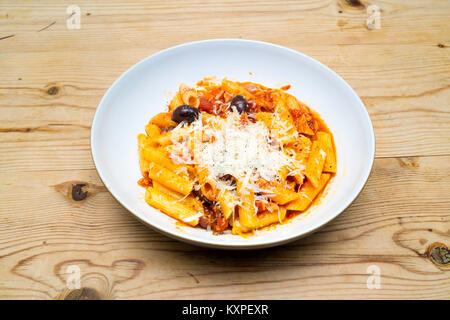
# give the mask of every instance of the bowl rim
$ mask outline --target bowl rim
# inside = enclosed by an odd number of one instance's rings
[[[242,250],[248,250],[268,248],[294,241],[307,236],[319,230],[340,215],[343,211],[349,207],[360,194],[367,182],[374,165],[376,141],[372,122],[366,107],[358,95],[350,85],[340,76],[334,71],[319,61],[303,53],[287,47],[267,42],[255,40],[228,38],[217,38],[183,43],[164,49],[150,55],[131,66],[118,77],[111,85],[105,93],[97,106],[92,123],[91,128],[90,142],[91,146],[90,151],[96,170],[102,182],[113,197],[117,201],[135,217],[141,222],[159,232],[174,239],[198,246],[219,249]],[[271,47],[280,50],[287,51],[300,56],[328,72],[337,81],[343,83],[360,104],[362,113],[369,127],[370,137],[372,147],[368,156],[371,165],[366,167],[361,179],[359,181],[354,196],[350,198],[338,207],[334,214],[296,235],[281,236],[279,239],[271,240],[263,240],[257,243],[225,243],[211,242],[205,239],[199,239],[192,235],[179,232],[155,225],[148,221],[132,210],[108,182],[107,178],[99,165],[99,157],[97,145],[94,139],[97,130],[99,130],[99,114],[106,108],[105,103],[107,98],[122,79],[142,64],[157,57],[177,50],[181,48],[200,45],[207,43],[224,43],[226,42],[230,43],[237,42],[260,46]]]

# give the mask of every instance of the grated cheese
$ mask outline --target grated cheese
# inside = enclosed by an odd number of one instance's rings
[[[324,159],[326,158],[326,154],[321,148],[320,151],[319,151],[321,155]]]
[[[271,181],[275,180],[281,168],[286,165],[290,165],[290,158],[283,153],[278,147],[273,144],[268,129],[260,122],[253,123],[249,122],[243,125],[239,124],[239,115],[234,112],[226,119],[218,118],[213,120],[218,123],[211,127],[205,126],[204,130],[210,136],[214,137],[213,142],[201,144],[194,154],[194,159],[201,167],[205,167],[209,174],[209,178],[214,181],[225,175],[229,174],[237,178],[243,179],[244,184],[253,184],[258,178],[262,178]]]
[[[270,191],[259,188],[256,183],[261,178],[268,181],[277,181],[282,168],[286,166],[291,169],[292,173],[296,173],[303,168],[302,164],[284,152],[282,148],[283,143],[272,136],[268,127],[261,121],[242,123],[240,115],[234,110],[226,119],[216,116],[212,116],[205,119],[201,116],[189,125],[181,124],[174,129],[174,134],[173,144],[169,150],[171,159],[178,163],[198,165],[199,170],[206,170],[209,180],[214,183],[219,192],[236,189],[229,182],[221,180],[222,176],[229,175],[241,180],[244,186],[255,193],[270,193]],[[185,135],[181,140],[179,136],[181,132]],[[284,123],[277,123],[281,128]],[[275,121],[280,120],[274,117]]]

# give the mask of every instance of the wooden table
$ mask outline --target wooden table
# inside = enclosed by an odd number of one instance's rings
[[[136,0],[124,1],[9,1],[1,0],[0,10],[0,298],[72,299],[261,298],[267,299],[350,298],[429,298],[450,299],[450,293],[450,174],[450,2],[414,0],[369,1],[380,7],[381,29],[369,30],[366,25],[368,1],[276,1],[205,1],[199,0],[153,1]],[[131,65],[159,50],[188,41],[225,37],[263,40],[293,48],[319,60],[340,74],[359,94],[369,111],[376,133],[376,161],[367,185],[354,204],[325,228],[311,236],[278,248],[249,252],[218,251],[191,246],[161,235],[142,224],[117,203],[101,183],[90,155],[90,126],[99,101],[113,81]],[[66,7],[74,2],[81,10],[81,29],[68,29]],[[77,289],[73,276],[80,271],[82,289]],[[373,280],[379,270],[380,289]]]

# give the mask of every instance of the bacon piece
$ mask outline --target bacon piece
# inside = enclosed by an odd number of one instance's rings
[[[151,181],[146,174],[143,178],[139,179],[138,184],[140,186],[146,188],[150,186],[151,186]]]
[[[225,217],[221,216],[216,219],[216,224],[214,226],[214,230],[217,232],[221,232],[225,230],[228,226],[228,221]]]
[[[299,104],[299,108],[293,109],[290,108],[289,111],[293,119],[298,132],[303,134],[310,135],[314,135],[318,129],[318,125],[313,116],[306,106]]]

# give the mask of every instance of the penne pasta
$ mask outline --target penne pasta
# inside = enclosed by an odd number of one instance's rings
[[[143,177],[137,183],[146,189],[145,201],[151,206],[189,225],[209,229],[215,233],[220,233],[229,228],[234,235],[248,233],[273,224],[282,223],[289,218],[286,211],[305,212],[329,182],[337,167],[333,136],[319,115],[295,97],[280,89],[273,89],[250,82],[237,82],[226,79],[219,81],[205,77],[194,89],[182,83],[169,104],[168,111],[154,116],[145,127],[145,134],[138,134],[139,162]]]
[[[237,83],[226,79],[224,79],[222,83],[223,89],[227,92],[235,96],[240,95],[244,96],[247,100],[251,100],[255,98],[252,94]]]
[[[150,141],[153,143],[151,144],[158,146],[166,146],[173,143],[172,140],[172,133],[170,132],[165,132]]]
[[[187,196],[187,197],[177,192],[170,189],[159,183],[155,181],[152,182],[153,186],[153,189],[172,197],[178,201],[180,201],[198,211],[203,211],[203,206],[200,200],[191,195]]]
[[[314,187],[319,187],[319,180],[322,173],[325,161],[326,155],[324,150],[324,146],[321,140],[315,140],[312,145],[311,152],[307,163],[306,168],[305,174]]]
[[[261,192],[267,195],[270,199],[279,204],[282,205],[299,198],[299,194],[291,190],[278,185],[274,185],[266,184],[261,187],[265,190]]]
[[[183,84],[180,87],[179,91],[181,96],[181,98],[184,104],[194,106],[192,107],[198,108],[199,104],[199,99],[196,90],[189,87]]]
[[[169,111],[172,111],[179,106],[184,104],[181,94],[179,92],[175,94],[175,95],[171,101],[169,105]]]
[[[175,132],[175,130],[162,133],[158,136],[155,138],[150,140],[159,146],[166,146],[174,143],[175,142],[180,142],[184,140],[189,134],[189,130],[186,128],[178,128]]]
[[[165,153],[161,148],[147,147],[142,148],[142,154],[146,161],[150,162],[155,163],[179,175],[184,176],[188,176],[188,171],[193,169],[185,165],[178,164],[173,162]]]
[[[157,125],[150,123],[149,123],[145,128],[146,133],[149,138],[153,139],[160,135],[161,131],[160,127],[157,126]]]
[[[170,112],[165,112],[167,113],[160,113],[156,115],[151,119],[150,124],[153,124],[157,126],[161,129],[165,129],[169,127],[176,127],[177,125],[177,123],[173,121],[172,121]]]
[[[152,181],[152,184],[153,190],[156,190],[169,196],[177,200],[179,200],[185,197],[185,195],[166,187],[160,183],[156,181]]]
[[[321,176],[317,187],[313,185],[309,180],[304,184],[300,190],[299,195],[300,193],[300,198],[296,200],[289,203],[286,207],[287,210],[299,211],[303,211],[307,209],[307,208],[316,197],[319,193],[324,187],[330,179],[330,174],[325,173],[321,175]]]
[[[242,181],[237,181],[237,193],[241,204],[238,208],[239,218],[239,222],[244,228],[253,229],[257,226],[257,219],[254,200],[254,193],[249,189],[243,186]]]
[[[279,210],[270,212],[271,211],[265,211],[260,214],[258,214],[257,223],[257,228],[262,228],[270,225],[276,223],[280,223],[285,219],[286,215],[286,208],[280,206]]]
[[[200,217],[203,215],[203,211],[198,211],[191,207],[180,202],[176,199],[165,193],[159,191],[151,187],[148,187],[146,193],[145,198],[146,202],[152,206],[157,208],[171,217],[179,220],[183,222],[192,226],[196,226],[199,222]]]
[[[298,133],[290,118],[285,116],[286,117],[282,117],[278,114],[276,114],[269,112],[258,112],[256,115],[256,119],[263,122],[270,130],[271,137],[284,145],[285,145],[297,142],[299,134]],[[279,121],[276,121],[276,117],[279,117]]]
[[[149,162],[145,157],[143,151],[148,142],[148,140],[147,136],[143,134],[139,134],[138,136],[139,156],[139,160],[141,172],[145,178],[149,170]]]
[[[307,106],[301,103],[294,97],[292,95],[286,94],[287,96],[286,101],[287,107],[294,120],[294,122],[298,132],[302,134],[310,135],[310,136],[314,135],[317,130],[317,125],[315,121],[312,113]]]
[[[185,178],[181,177],[177,175],[171,171],[155,163],[151,163],[149,167],[148,177],[153,180],[159,183],[172,190],[180,193],[186,195],[191,192],[193,187],[193,183],[189,180]]]
[[[323,147],[323,149],[326,154],[326,156],[324,164],[323,171],[326,172],[336,173],[337,168],[336,167],[336,157],[335,152],[333,146],[332,139],[330,134],[325,132],[317,132],[317,139],[320,140]]]
[[[196,166],[196,174],[198,181],[199,186],[200,184],[200,189],[202,193],[207,199],[211,200],[216,201],[217,199],[218,192],[214,183],[208,179],[209,174],[206,168]]]
[[[218,201],[223,212],[224,218],[228,219],[234,214],[235,210],[235,204],[236,202],[235,197],[232,192],[228,190],[224,190],[224,191],[219,193],[218,197]]]
[[[300,161],[306,161],[309,157],[311,151],[312,141],[304,135],[300,135],[298,140],[296,143],[289,145],[294,149],[295,157],[296,159]]]

